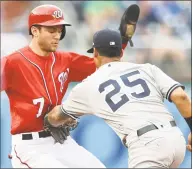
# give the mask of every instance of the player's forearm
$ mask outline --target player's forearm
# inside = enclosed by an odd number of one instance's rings
[[[64,125],[76,123],[76,118],[78,117],[74,117],[76,116],[70,114],[63,109],[61,105],[54,107],[47,115],[48,121],[52,126],[56,127],[66,124]],[[77,115],[82,115],[78,113],[75,115],[79,116]]]
[[[191,107],[191,101],[187,94],[185,92],[183,93],[177,97],[178,98],[172,100],[180,112],[183,117],[186,118],[187,118],[192,116]]]
[[[180,88],[176,88],[178,89],[175,89],[172,93],[170,97],[171,99],[178,109],[183,117],[184,117],[191,131],[192,129],[192,116],[191,105],[191,101],[187,94]]]
[[[180,112],[183,117],[186,118],[191,117],[192,116],[191,109],[191,102],[189,98],[188,97],[180,100],[182,101],[178,103],[177,102],[176,106]]]
[[[62,114],[65,114],[61,111],[60,106],[57,106],[55,107],[47,114],[49,123],[53,126],[56,127],[60,126],[60,125],[64,124],[64,123],[66,119],[64,115]]]
[[[185,119],[191,131],[192,131],[192,115],[191,106],[191,102],[188,96],[183,97],[181,100],[182,101],[176,104],[176,105],[181,114]]]

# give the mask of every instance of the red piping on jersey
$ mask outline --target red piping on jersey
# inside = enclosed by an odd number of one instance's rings
[[[20,160],[21,164],[25,165],[29,168],[32,168],[30,167],[29,166],[25,161],[24,163],[18,155],[16,151],[15,147],[14,145],[14,150],[17,158]]]

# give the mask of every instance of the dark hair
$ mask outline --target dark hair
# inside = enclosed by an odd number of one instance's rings
[[[105,47],[101,48],[96,48],[97,52],[98,50],[99,55],[108,57],[112,58],[113,57],[120,57],[121,55],[121,53],[122,49],[118,47],[111,47],[103,48]]]

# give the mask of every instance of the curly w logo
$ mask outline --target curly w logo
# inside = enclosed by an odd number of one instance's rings
[[[64,87],[64,83],[65,83],[68,77],[69,69],[69,68],[65,71],[67,72],[63,72],[59,74],[58,79],[60,83],[60,92],[62,93]]]
[[[56,19],[61,18],[62,18],[63,14],[62,11],[58,10],[56,12],[55,10],[53,14]]]

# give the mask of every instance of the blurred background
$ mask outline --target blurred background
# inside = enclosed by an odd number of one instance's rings
[[[126,8],[132,4],[139,4],[141,11],[135,34],[132,39],[134,43],[134,48],[128,46],[125,50],[123,60],[138,63],[150,63],[156,65],[173,78],[186,86],[186,91],[190,97],[192,92],[191,85],[191,21],[191,1],[60,1],[56,2],[52,1],[1,1],[1,58],[26,45],[30,42],[31,36],[28,35],[28,16],[31,10],[35,7],[42,4],[51,4],[59,6],[63,10],[66,21],[73,25],[67,28],[67,34],[63,41],[60,42],[60,50],[75,52],[93,57],[85,52],[91,47],[93,34],[100,29],[105,28],[118,29],[121,17]],[[82,116],[79,127],[73,131],[72,135],[75,140],[96,156],[109,168],[128,168],[128,155],[127,150],[122,144],[120,140],[116,135],[104,121],[94,116]],[[6,95],[3,91],[1,94],[1,144],[1,168],[8,168],[12,167],[8,155],[11,150],[10,119],[9,103]],[[167,101],[165,101],[165,104],[174,116],[178,125],[184,134],[186,140],[190,131],[186,123],[179,113],[175,106]],[[179,168],[191,168],[191,152],[186,152],[185,159]],[[77,83],[72,83],[69,86],[65,99],[69,92]]]

